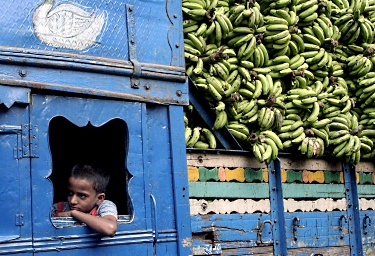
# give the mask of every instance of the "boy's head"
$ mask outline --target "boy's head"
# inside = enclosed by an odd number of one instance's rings
[[[85,164],[78,164],[72,168],[71,174],[69,180],[68,189],[68,193],[67,197],[71,210],[76,210],[87,213],[91,211],[95,206],[100,204],[105,198],[105,191],[109,181],[109,176],[102,170],[93,166]]]
[[[77,179],[82,179],[87,180],[92,183],[93,188],[96,192],[97,193],[105,193],[107,186],[109,182],[109,175],[101,169],[93,165],[83,164],[77,164],[72,168],[70,177],[73,177]]]

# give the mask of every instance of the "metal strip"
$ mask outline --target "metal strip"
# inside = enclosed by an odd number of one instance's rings
[[[38,157],[39,150],[38,137],[38,127],[39,126],[30,124],[30,157]]]
[[[126,4],[127,29],[128,35],[129,57],[129,58],[133,65],[133,73],[131,79],[131,87],[137,89],[140,87],[140,81],[139,79],[141,75],[141,66],[139,62],[138,61],[136,45],[135,23],[133,11],[134,11],[134,9],[133,5]]]
[[[345,183],[347,210],[349,230],[349,237],[350,243],[351,255],[363,255],[362,238],[362,233],[360,223],[360,217],[358,195],[356,179],[356,166],[349,164],[343,164],[344,181]]]
[[[150,194],[151,204],[153,207],[154,223],[153,227],[154,231],[154,244],[156,244],[158,240],[158,222],[157,205],[156,200],[154,196],[155,195]]]
[[[278,158],[272,161],[267,166],[268,168],[270,199],[271,216],[273,235],[274,255],[286,256],[287,254],[286,237],[286,233],[284,213],[283,194],[282,190],[281,167],[280,159]]]
[[[127,76],[131,76],[133,73],[140,74],[140,78],[155,79],[157,80],[172,81],[183,83],[186,81],[185,66],[170,66],[152,63],[148,63],[138,62],[139,67],[134,68],[134,59],[132,56],[131,61],[91,56],[79,56],[58,52],[54,53],[32,49],[13,48],[0,46],[0,63],[5,64],[14,64],[52,68],[60,68],[66,70],[74,70]],[[130,52],[133,56],[135,53]]]

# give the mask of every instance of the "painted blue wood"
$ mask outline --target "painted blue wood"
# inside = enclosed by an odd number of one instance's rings
[[[285,228],[284,210],[283,197],[282,187],[281,166],[280,159],[276,158],[267,165],[268,169],[269,185],[270,203],[271,211],[271,219],[273,234],[274,255],[287,255]]]
[[[306,248],[323,247],[321,248],[330,247],[334,247],[346,245],[349,245],[348,224],[346,221],[346,211],[334,211],[332,212],[303,212],[285,213],[286,233],[287,245],[288,249],[297,248]],[[296,225],[295,219],[299,219],[299,225]],[[342,225],[340,225],[340,218],[342,221]],[[345,219],[341,217],[345,215]]]
[[[171,25],[182,30],[182,15],[179,1],[168,1],[168,14],[166,11],[166,1],[162,0],[158,1],[138,1],[134,0],[105,2],[98,0],[75,0],[67,3],[80,7],[83,11],[91,11],[95,14],[104,16],[104,25],[95,41],[94,45],[85,49],[83,54],[94,56],[126,60],[128,60],[129,51],[127,42],[128,40],[128,33],[126,20],[125,3],[134,6],[133,10],[136,30],[135,39],[139,53],[139,61],[146,62],[170,65],[171,61],[171,49],[172,44],[180,43],[182,47],[178,49],[183,57],[182,31],[170,31]],[[29,48],[50,51],[56,51],[56,48],[40,41],[36,35],[34,28],[32,16],[36,8],[42,4],[44,0],[32,1],[34,0],[26,0],[21,3],[17,1],[8,1],[3,3],[0,7],[2,15],[0,15],[0,25],[2,37],[0,40],[0,45],[4,45],[22,48]],[[168,33],[176,33],[180,41],[172,42],[169,46],[168,37]],[[77,50],[61,47],[57,51],[76,54]],[[59,4],[68,2],[60,0],[55,0],[52,8],[56,8]],[[182,67],[184,64],[181,58],[178,64]]]
[[[360,219],[359,205],[357,184],[356,179],[356,169],[354,165],[347,164],[343,164],[343,170],[345,186],[347,210],[349,229],[350,247],[351,251],[351,255],[363,255],[362,238],[361,234]]]
[[[27,104],[29,103],[29,95],[30,89],[26,88],[18,87],[12,87],[8,86],[0,85],[0,104],[4,104],[7,108],[10,108],[15,102]]]
[[[363,251],[364,255],[371,255],[375,250],[375,216],[374,211],[370,210],[366,210],[368,211],[360,211],[360,222],[362,233],[362,241]]]
[[[262,233],[265,236],[261,239],[265,242],[268,241],[271,243],[260,244],[258,235],[260,224],[265,223],[271,219],[269,214],[225,214],[197,215],[191,216],[192,229],[193,235],[193,250],[200,247],[211,244],[209,232],[214,225],[216,234],[214,241],[216,245],[220,244],[223,253],[232,249],[237,252],[229,255],[242,255],[250,252],[261,246],[272,246],[273,242],[271,225],[266,226]],[[348,224],[344,219],[341,230],[339,224],[341,216],[346,216],[346,212],[336,211],[331,212],[305,212],[285,213],[285,228],[287,255],[293,250],[299,250],[301,252],[308,250],[319,252],[325,252],[334,247],[336,252],[341,252],[344,256],[349,245]],[[293,232],[293,221],[297,217],[300,221],[296,231],[297,232]],[[207,234],[207,239],[202,241],[203,234]],[[375,216],[370,212],[365,212],[373,217]]]
[[[168,108],[169,112],[168,119],[170,128],[171,152],[173,187],[174,193],[175,217],[176,221],[175,223],[178,237],[178,255],[191,255],[191,249],[190,245],[191,241],[190,212],[189,203],[188,180],[186,163],[187,161],[186,157],[184,131],[183,108],[179,106],[171,106]]]
[[[32,251],[31,211],[30,178],[30,168],[28,159],[18,158],[22,153],[21,137],[22,137],[20,128],[25,124],[28,124],[28,117],[29,105],[14,103],[10,109],[0,103],[0,128],[0,145],[0,170],[1,180],[0,191],[2,195],[0,199],[0,217],[1,221],[0,236],[0,254],[17,253],[20,255],[31,255]],[[3,128],[9,127],[8,130]]]
[[[52,19],[47,29],[49,33],[39,33],[38,28],[45,23],[46,14],[38,19],[34,19],[40,7],[48,6],[48,2],[44,0],[35,1],[27,0],[21,4],[16,1],[10,1],[0,6],[0,30],[3,36],[0,40],[0,62],[3,71],[0,75],[2,83],[15,86],[49,89],[73,93],[79,93],[148,102],[169,103],[181,105],[188,105],[188,93],[186,81],[183,46],[181,1],[116,1],[106,2],[100,1],[78,0],[67,2],[60,0],[50,1],[52,10],[50,16],[63,3],[68,11],[63,14],[54,14],[53,19],[58,17],[64,20],[59,22]],[[75,34],[82,35],[76,30],[71,32],[74,36],[59,37],[70,32],[68,25],[62,29],[65,20],[67,24],[75,24],[71,19],[74,15],[64,17],[65,14],[78,8],[82,11],[92,12],[103,20],[97,36],[91,40],[89,45],[82,49],[73,47],[80,45],[80,41],[75,42]],[[139,89],[132,88],[130,78],[135,76],[139,82]],[[132,19],[130,25],[124,6],[131,6]],[[41,35],[51,34],[55,35],[44,39]],[[50,28],[59,29],[59,33]],[[129,27],[133,28],[129,35]],[[129,45],[135,48],[130,49]]]

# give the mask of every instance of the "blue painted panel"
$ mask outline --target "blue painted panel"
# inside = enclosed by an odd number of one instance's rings
[[[54,117],[61,116],[67,119],[79,127],[85,126],[90,122],[93,126],[98,127],[113,119],[120,119],[126,122],[128,136],[127,149],[131,149],[126,156],[124,164],[132,176],[128,184],[128,192],[132,209],[130,213],[132,220],[129,224],[118,224],[118,235],[108,240],[107,244],[116,243],[126,243],[130,240],[141,243],[152,243],[152,231],[147,228],[146,219],[151,217],[146,215],[146,209],[149,205],[149,201],[145,199],[144,189],[142,139],[141,103],[125,102],[51,96],[33,95],[33,106],[31,110],[31,123],[39,127],[39,158],[32,158],[33,212],[34,238],[36,250],[42,251],[53,246],[67,248],[75,243],[82,243],[82,246],[88,246],[99,239],[90,229],[85,227],[69,228],[56,228],[52,225],[49,215],[53,199],[53,186],[49,178],[52,171],[52,159],[49,142],[49,124]],[[66,244],[58,245],[63,236]],[[100,149],[102,154],[108,149]],[[85,145],[82,145],[82,150],[85,150]]]
[[[348,224],[346,221],[346,212],[336,211],[331,212],[303,212],[285,213],[287,244],[288,248],[302,248],[323,247],[340,246],[349,245]],[[299,218],[299,225],[293,225],[294,218]],[[293,233],[293,227],[295,227],[295,231]]]
[[[6,86],[0,85],[0,103],[4,104],[7,108],[9,108],[16,102],[29,104],[29,94],[30,90],[29,88],[15,87]]]
[[[121,244],[118,245],[114,244],[100,245],[96,244],[92,244],[88,247],[77,248],[77,246],[72,246],[69,250],[53,251],[37,252],[36,255],[45,256],[55,255],[64,256],[83,255],[81,256],[102,255],[110,256],[127,255],[153,255],[152,244],[150,245],[144,243],[142,246],[132,243],[126,244],[126,248]]]
[[[269,214],[224,214],[202,215],[195,215],[191,216],[193,239],[195,234],[210,232],[213,228],[216,233],[215,238],[215,242],[222,244],[223,251],[225,248],[225,244],[229,244],[233,243],[236,244],[242,242],[248,246],[257,246],[263,242],[262,246],[267,245],[267,244],[272,246],[272,228],[269,222],[270,218]],[[263,230],[260,228],[263,223]],[[259,236],[261,232],[261,238]]]
[[[0,200],[1,209],[0,212],[1,225],[0,232],[0,254],[12,252],[13,253],[22,253],[26,254],[32,252],[31,231],[31,214],[30,210],[31,206],[30,183],[30,164],[29,159],[25,158],[21,159],[22,153],[18,150],[21,146],[21,126],[28,123],[28,106],[25,105],[21,106],[16,103],[9,109],[0,103],[0,172],[1,180],[0,191],[2,196]]]
[[[62,0],[49,1],[41,0],[35,1],[29,0],[21,1],[12,0],[3,2],[0,8],[0,29],[2,36],[0,40],[0,45],[51,51],[58,51],[70,53],[76,53],[80,51],[85,55],[97,56],[117,59],[128,60],[128,30],[126,19],[125,4],[133,5],[135,33],[135,42],[140,61],[169,65],[172,61],[171,48],[178,44],[182,45],[177,49],[183,57],[182,19],[181,6],[180,1],[168,1],[168,10],[166,6],[166,1],[141,1],[131,0],[127,1],[77,0],[66,1]],[[73,26],[75,19],[79,20],[81,26]],[[180,58],[177,64],[183,66],[183,58]],[[174,38],[175,42],[168,42],[168,38]],[[167,35],[174,32],[175,36]],[[82,43],[83,49],[78,48]],[[170,28],[176,28],[170,32]]]
[[[364,255],[372,255],[375,251],[375,212],[371,210],[366,210],[368,211],[360,211],[360,221],[362,233],[362,242]]]
[[[156,211],[158,230],[165,229],[176,229],[175,223],[171,220],[175,220],[174,197],[172,171],[171,146],[170,135],[171,131],[169,125],[168,110],[165,106],[150,104],[147,107],[147,136],[148,150],[147,154],[148,164],[147,171],[150,189],[150,193],[155,197],[156,205]],[[177,140],[172,143],[179,143]]]
[[[186,155],[186,148],[185,143],[171,143],[171,148],[173,180],[175,214],[176,218],[175,223],[177,231],[178,245],[178,255],[191,255],[191,246],[190,248],[191,238],[190,213],[189,203],[188,178],[186,162],[187,162]],[[169,125],[171,129],[170,141],[175,142],[180,141],[184,141],[184,136],[183,107],[179,106],[169,106]]]

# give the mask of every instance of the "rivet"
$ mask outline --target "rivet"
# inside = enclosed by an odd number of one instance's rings
[[[19,74],[21,77],[25,77],[27,74],[26,70],[22,69],[20,71],[19,69]]]

